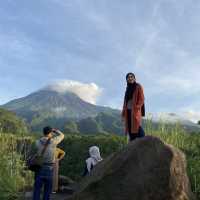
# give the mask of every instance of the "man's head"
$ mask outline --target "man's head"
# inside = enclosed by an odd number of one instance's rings
[[[49,126],[47,126],[43,128],[43,132],[44,136],[50,136],[52,133],[52,128]]]
[[[127,83],[134,83],[136,81],[135,76],[132,72],[128,72],[130,73],[127,73],[126,78]]]

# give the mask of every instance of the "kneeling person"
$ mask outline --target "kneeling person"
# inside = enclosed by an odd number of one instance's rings
[[[95,165],[99,162],[103,160],[100,154],[99,148],[97,146],[93,146],[89,148],[89,154],[90,156],[87,160],[86,158],[86,163],[85,170],[83,174],[83,176],[88,175],[86,174],[90,174],[91,171]]]

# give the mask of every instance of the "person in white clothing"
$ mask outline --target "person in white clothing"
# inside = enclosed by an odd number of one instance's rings
[[[83,176],[88,175],[86,174],[90,174],[91,171],[96,164],[103,160],[100,154],[100,152],[99,147],[95,146],[91,146],[89,149],[89,153],[90,157],[86,159],[86,163],[85,170],[83,174]]]

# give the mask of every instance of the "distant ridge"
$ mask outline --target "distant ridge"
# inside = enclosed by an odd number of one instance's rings
[[[83,100],[75,94],[71,92],[62,93],[46,89],[43,89],[32,93],[24,97],[17,99],[11,101],[1,106],[3,108],[15,112],[19,116],[25,119],[25,120],[29,125],[32,131],[36,131],[37,132],[41,131],[42,127],[48,124],[68,131],[87,134],[102,133],[106,133],[123,134],[124,130],[122,122],[121,124],[120,110],[114,109],[107,107],[95,105],[87,102]],[[165,113],[160,116],[156,116],[152,117],[151,121],[154,128],[158,127],[160,119],[165,124],[169,124],[179,123],[186,131],[191,132],[200,132],[200,126],[174,113]],[[146,120],[144,118],[143,123],[145,124]]]
[[[42,125],[50,122],[60,127],[64,126],[65,122],[70,119],[77,121],[87,118],[96,117],[100,113],[119,113],[119,111],[112,109],[108,107],[100,106],[95,105],[84,101],[75,94],[71,92],[60,93],[52,90],[43,89],[32,93],[24,97],[17,99],[11,101],[1,106],[6,109],[15,112],[19,116],[25,119],[30,125],[33,130],[41,130]]]
[[[112,109],[107,107],[99,106],[94,105],[84,101],[75,94],[70,92],[60,93],[55,91],[47,90],[39,90],[39,91],[32,93],[29,95],[22,98],[16,99],[9,102],[3,105],[2,107],[15,112],[19,115],[28,119],[33,117],[36,115],[48,115],[49,117],[64,118],[74,118],[78,119],[95,116],[100,112],[104,112],[114,110]]]

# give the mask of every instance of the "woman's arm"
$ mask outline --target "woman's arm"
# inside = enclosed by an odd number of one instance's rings
[[[141,108],[144,103],[144,94],[143,89],[141,85],[139,85],[138,92],[137,101],[136,106],[138,109],[142,109]]]
[[[58,153],[58,159],[61,160],[62,160],[65,155],[65,153],[62,149],[58,148],[57,147]]]

